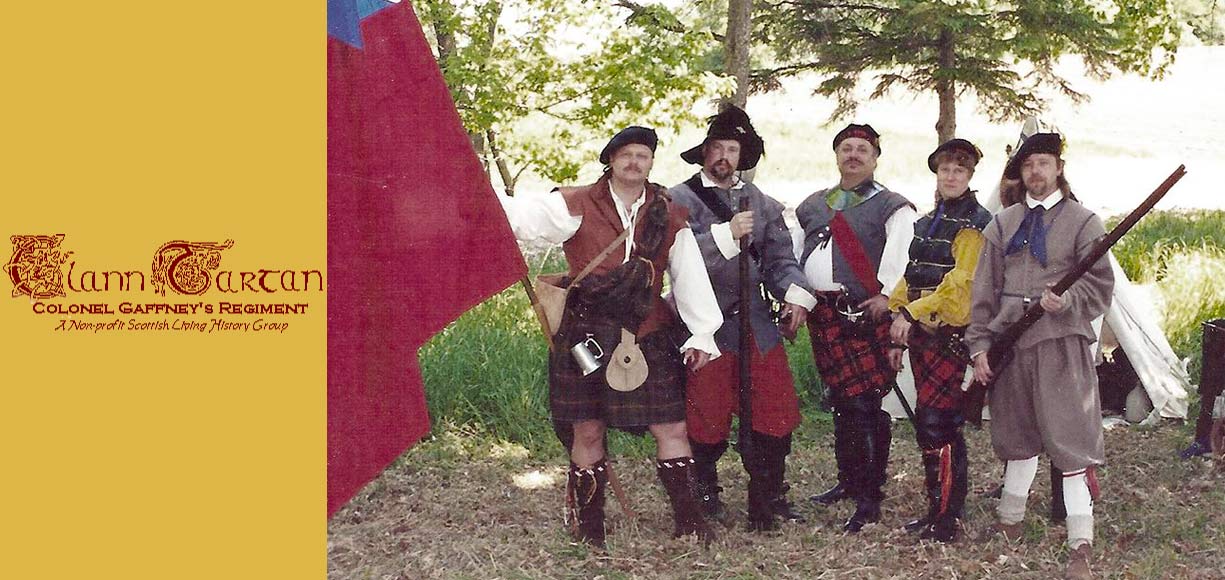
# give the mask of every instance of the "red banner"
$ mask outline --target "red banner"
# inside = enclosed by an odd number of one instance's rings
[[[349,0],[350,6],[335,7],[329,2],[328,80],[328,516],[332,514],[388,464],[428,432],[429,423],[417,353],[422,344],[465,311],[524,276],[526,269],[507,221],[461,123],[439,69],[408,1],[370,10],[371,3]],[[344,25],[358,26],[345,35]]]

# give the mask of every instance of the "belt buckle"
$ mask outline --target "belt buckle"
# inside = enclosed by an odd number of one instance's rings
[[[847,299],[849,295],[844,292],[835,299],[835,310],[849,321],[853,323],[858,323],[860,318],[866,313],[862,310],[855,310]]]

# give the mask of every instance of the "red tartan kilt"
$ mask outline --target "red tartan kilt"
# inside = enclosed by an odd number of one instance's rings
[[[910,356],[917,394],[919,406],[944,410],[961,409],[962,386],[967,366],[966,360],[960,352],[951,352],[943,338],[935,336],[916,327],[912,333],[909,342]]]
[[[735,352],[724,352],[720,357],[709,363],[696,373],[688,372],[686,399],[687,425],[689,437],[701,443],[715,444],[727,439],[732,415],[739,412],[739,357]],[[780,344],[763,355],[754,347],[751,365],[752,391],[751,406],[753,431],[776,437],[788,436],[800,423],[799,403],[784,346]]]
[[[883,396],[896,380],[896,372],[890,366],[887,359],[887,348],[890,343],[889,335],[890,321],[888,320],[855,329],[828,305],[820,303],[813,309],[808,318],[808,327],[815,364],[824,384],[836,397],[851,398],[874,390]]]

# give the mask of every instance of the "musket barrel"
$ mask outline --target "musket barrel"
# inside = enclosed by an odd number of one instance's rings
[[[738,372],[739,382],[739,423],[738,438],[739,452],[746,457],[751,456],[751,431],[752,420],[751,397],[752,384],[751,373],[752,342],[751,323],[751,294],[749,273],[751,264],[749,247],[750,235],[746,234],[740,238],[739,271],[739,345]],[[749,196],[743,192],[739,199],[738,212],[749,211]]]

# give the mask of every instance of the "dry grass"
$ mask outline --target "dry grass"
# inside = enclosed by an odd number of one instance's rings
[[[797,438],[788,473],[793,497],[810,519],[805,525],[788,524],[780,533],[762,535],[743,532],[745,475],[731,452],[719,465],[732,519],[722,528],[720,540],[704,551],[693,539],[672,540],[665,496],[655,477],[651,458],[623,456],[615,465],[635,507],[643,513],[638,521],[627,521],[609,497],[610,549],[605,556],[569,541],[560,518],[564,479],[562,457],[531,457],[525,448],[455,431],[445,431],[414,448],[334,516],[329,524],[328,565],[330,579],[523,578],[1048,578],[1062,575],[1064,529],[1047,521],[1049,487],[1041,470],[1031,496],[1026,539],[1016,546],[998,540],[982,545],[965,540],[951,546],[919,542],[898,527],[922,509],[920,460],[909,425],[897,423],[883,521],[856,536],[843,535],[838,528],[850,511],[848,503],[821,509],[802,499],[823,489],[834,477],[827,422],[809,419]],[[1097,570],[1102,578],[1225,578],[1225,474],[1206,460],[1179,461],[1175,452],[1188,440],[1184,428],[1170,422],[1156,429],[1117,429],[1107,432],[1108,467],[1100,473],[1104,494],[1097,506]],[[979,493],[998,484],[1001,468],[991,455],[987,432],[970,431],[973,490],[967,506],[969,537],[991,522],[994,502]]]

